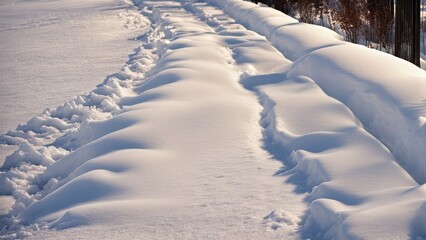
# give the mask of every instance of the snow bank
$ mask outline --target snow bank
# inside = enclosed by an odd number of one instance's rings
[[[258,61],[258,55],[247,53],[255,50],[255,46],[247,50],[245,63],[249,65],[242,65],[242,85],[256,93],[263,108],[261,124],[264,128],[264,147],[277,158],[285,162],[288,167],[281,173],[292,176],[287,181],[296,185],[297,192],[309,192],[308,199],[310,205],[302,223],[302,238],[321,239],[383,239],[424,237],[422,222],[424,217],[418,218],[426,198],[425,185],[420,186],[397,162],[395,158],[383,144],[366,131],[358,119],[361,114],[368,114],[368,111],[352,111],[342,102],[328,96],[327,87],[336,91],[333,95],[349,96],[345,89],[354,89],[354,84],[344,87],[349,82],[342,82],[330,61],[341,63],[348,71],[355,69],[352,74],[365,74],[377,82],[373,77],[387,78],[386,74],[380,75],[368,70],[372,67],[362,63],[358,68],[346,58],[355,54],[347,54],[341,49],[351,49],[364,57],[372,55],[377,52],[362,48],[368,52],[363,52],[353,45],[342,42],[327,30],[318,31],[319,40],[306,40],[308,24],[290,24],[275,30],[274,34],[281,31],[282,36],[294,36],[301,39],[300,48],[296,48],[299,41],[293,41],[288,37],[281,40],[281,44],[294,47],[292,57],[300,59],[294,63],[283,62],[282,72],[274,72],[274,64]],[[326,50],[336,49],[335,54],[341,57],[332,56],[307,64],[305,58]],[[367,59],[369,63],[376,62],[391,66],[390,62],[396,58],[383,54],[387,59]],[[414,68],[417,74],[424,74],[407,62],[404,66],[406,77]],[[271,213],[264,219],[278,229],[282,225],[272,222],[275,213]],[[238,16],[239,9],[233,9],[231,3],[230,14]],[[240,50],[238,45],[230,47],[234,54]],[[420,97],[415,100],[420,101],[426,91],[418,90]],[[422,82],[411,80],[412,85],[422,86]],[[256,9],[261,8],[250,3],[239,2],[243,5],[250,5]],[[407,97],[409,95],[398,92],[392,95]],[[321,82],[316,80],[325,73],[332,81],[323,76]],[[392,83],[382,82],[382,86],[392,87]],[[385,111],[386,116],[392,117],[394,115]],[[200,4],[207,12],[213,12]],[[393,102],[388,99],[383,100],[389,104]],[[326,92],[317,85],[324,86]],[[274,10],[261,10],[260,13]],[[353,59],[362,60],[355,55]],[[240,10],[245,11],[246,7]]]
[[[426,72],[409,63],[390,55],[361,46],[342,41],[342,37],[330,30],[319,26],[299,23],[271,8],[263,7],[247,2],[236,0],[222,1],[208,0],[223,9],[229,14],[247,27],[266,36],[286,57],[296,62],[288,73],[289,78],[301,75],[310,77],[329,95],[339,100],[349,107],[368,130],[388,147],[396,157],[399,163],[420,183],[426,183],[426,162],[424,158],[426,154],[426,129],[425,125],[426,113]],[[283,16],[283,20],[272,26],[257,24],[266,21],[272,16]]]
[[[378,51],[368,49],[362,46],[354,45],[348,45],[322,49],[312,53],[297,61],[288,76],[296,76],[302,74],[313,78],[324,90],[328,94],[334,97],[347,105],[362,122],[367,129],[381,140],[392,152],[397,158],[399,163],[420,183],[424,183],[426,179],[426,162],[424,158],[426,154],[426,126],[423,120],[426,115],[426,73],[420,69],[407,62]]]
[[[266,148],[277,156],[281,156],[290,169],[284,173],[291,175],[290,181],[298,185],[298,190],[310,192],[309,197],[310,205],[302,229],[303,236],[308,238],[329,239],[346,239],[371,236],[386,239],[386,236],[401,235],[408,236],[412,230],[410,226],[415,224],[407,224],[414,219],[419,208],[426,198],[424,190],[409,176],[405,170],[395,163],[395,159],[383,145],[365,131],[349,109],[341,103],[329,97],[308,77],[294,77],[275,84],[261,85],[257,87],[264,107],[263,122],[265,129]],[[420,229],[416,226],[416,232]],[[365,216],[376,216],[371,218]]]
[[[347,42],[343,41],[343,37],[331,30],[320,26],[303,23],[281,12],[271,8],[262,6],[247,2],[237,0],[225,1],[209,0],[208,2],[214,3],[239,22],[249,29],[254,31],[266,37],[279,50],[289,59],[294,61],[308,53],[318,49],[330,46],[342,44],[347,44]]]

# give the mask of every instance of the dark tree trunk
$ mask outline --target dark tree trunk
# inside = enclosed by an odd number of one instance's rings
[[[396,0],[395,38],[395,55],[401,58],[420,66],[420,0]]]

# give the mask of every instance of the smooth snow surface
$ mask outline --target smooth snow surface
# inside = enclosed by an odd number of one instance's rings
[[[426,164],[423,158],[426,144],[425,129],[425,72],[391,56],[344,42],[335,33],[320,27],[304,24],[272,9],[237,0],[210,0],[206,2],[156,1],[134,1],[151,26],[149,32],[138,38],[142,43],[129,58],[121,71],[108,77],[95,90],[57,108],[48,110],[0,138],[3,143],[18,149],[6,158],[0,173],[2,202],[10,202],[14,198],[13,206],[1,215],[0,223],[4,226],[0,233],[6,238],[56,239],[60,238],[175,239],[426,239],[426,184],[420,185],[425,179]]]
[[[125,3],[120,0],[93,0],[89,1],[73,0],[54,0],[50,1],[40,0],[33,1],[1,0],[0,6],[0,135],[40,113],[47,107],[55,107],[71,99],[77,95],[90,91],[109,74],[117,72],[138,43],[132,39],[143,33],[147,24],[140,16]]]

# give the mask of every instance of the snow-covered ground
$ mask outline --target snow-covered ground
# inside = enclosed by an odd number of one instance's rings
[[[48,107],[55,107],[73,98],[79,94],[90,91],[108,75],[117,71],[128,58],[128,54],[140,44],[133,39],[147,31],[148,24],[133,8],[128,2],[113,0],[81,1],[70,0],[60,1],[47,1],[41,0],[33,1],[1,0],[0,5],[0,134],[4,134],[9,130],[15,129],[17,125],[23,123],[32,117],[41,113]],[[4,163],[5,157],[16,151],[17,145],[8,145],[0,144],[0,165]],[[10,197],[0,196],[0,214],[5,213],[12,202]]]
[[[0,174],[0,191],[13,205],[2,214],[0,222],[4,227],[0,232],[4,238],[19,238],[56,239],[60,238],[219,239],[426,239],[426,164],[424,160],[426,139],[426,73],[412,65],[380,52],[344,42],[338,35],[327,29],[301,23],[272,9],[237,0],[210,0],[205,2],[155,1],[134,0],[140,10],[140,17],[152,28],[139,38],[140,44],[119,72],[108,77],[90,93],[82,95],[55,109],[48,110],[0,138],[4,146],[19,146],[19,150],[7,157]]]
[[[138,43],[130,39],[142,34],[141,28],[147,26],[142,22],[133,25],[127,22],[137,20],[127,4],[119,0],[75,1],[77,0],[53,1],[36,0],[38,1],[2,0],[0,6],[0,135],[4,133],[43,111],[46,107],[55,107],[67,101],[80,94],[90,91],[108,75],[119,70]]]

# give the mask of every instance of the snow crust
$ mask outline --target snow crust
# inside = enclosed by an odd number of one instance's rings
[[[158,1],[135,1],[151,24],[151,30],[140,37],[141,43],[120,72],[109,77],[93,91],[55,109],[50,109],[0,138],[6,144],[18,144],[20,148],[7,158],[0,172],[1,193],[14,196],[15,202],[0,222],[5,226],[0,233],[7,238],[23,238],[56,239],[60,237],[132,238],[273,239],[425,239],[426,187],[424,180],[424,98],[424,73],[412,65],[388,55],[344,42],[337,34],[326,29],[301,23],[275,10],[239,0],[202,2]]]

